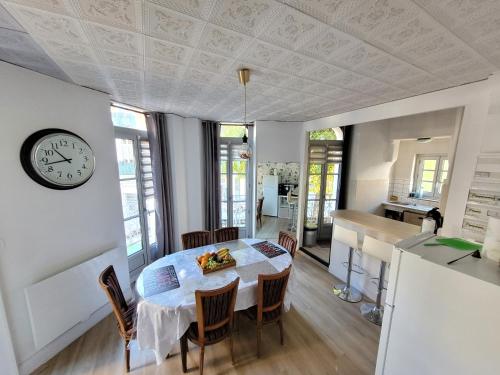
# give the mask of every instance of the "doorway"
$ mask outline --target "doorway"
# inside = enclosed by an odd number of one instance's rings
[[[245,238],[251,235],[252,217],[252,172],[250,160],[241,158],[240,153],[242,149],[243,143],[241,138],[245,131],[245,126],[238,124],[221,124],[221,132],[219,152],[220,174],[221,200],[221,227],[239,227],[239,238]],[[251,145],[251,132],[249,132],[249,139],[248,141]]]

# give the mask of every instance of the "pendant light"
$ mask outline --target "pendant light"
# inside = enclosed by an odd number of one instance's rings
[[[249,81],[250,75],[250,69],[244,68],[238,71],[240,83],[244,86],[244,118],[245,132],[242,138],[243,143],[240,152],[240,157],[243,159],[250,159],[252,156],[252,150],[248,142],[248,125],[246,119],[246,85]]]

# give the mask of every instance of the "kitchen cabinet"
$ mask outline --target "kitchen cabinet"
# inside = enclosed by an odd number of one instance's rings
[[[421,226],[422,224],[423,219],[425,216],[425,214],[417,213],[409,211],[404,211],[403,216],[403,221],[407,223],[416,225]]]

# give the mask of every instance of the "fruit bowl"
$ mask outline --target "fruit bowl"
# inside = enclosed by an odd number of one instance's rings
[[[204,274],[206,274],[217,271],[227,268],[236,266],[236,262],[234,258],[230,254],[229,249],[225,248],[221,248],[216,252],[207,252],[204,254],[197,257],[197,263],[200,268]]]

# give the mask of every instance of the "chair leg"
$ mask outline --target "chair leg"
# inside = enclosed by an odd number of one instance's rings
[[[230,344],[230,348],[231,360],[233,365],[235,364],[234,353],[234,344],[232,334],[231,332],[229,335]]]
[[[261,344],[261,330],[262,328],[260,324],[257,324],[257,357],[260,358],[260,354],[261,352],[260,348]]]
[[[281,345],[284,345],[284,338],[283,323],[281,317],[278,321],[278,323],[280,331],[280,341]]]
[[[187,371],[187,357],[188,345],[187,338],[184,334],[180,339],[181,355],[182,366],[182,370],[185,374]]]
[[[203,375],[204,357],[204,354],[205,348],[203,344],[200,348],[199,366],[200,371],[200,375]]]
[[[126,371],[127,373],[130,372],[130,351],[128,346],[129,342],[129,340],[125,340],[125,355],[126,367]]]

